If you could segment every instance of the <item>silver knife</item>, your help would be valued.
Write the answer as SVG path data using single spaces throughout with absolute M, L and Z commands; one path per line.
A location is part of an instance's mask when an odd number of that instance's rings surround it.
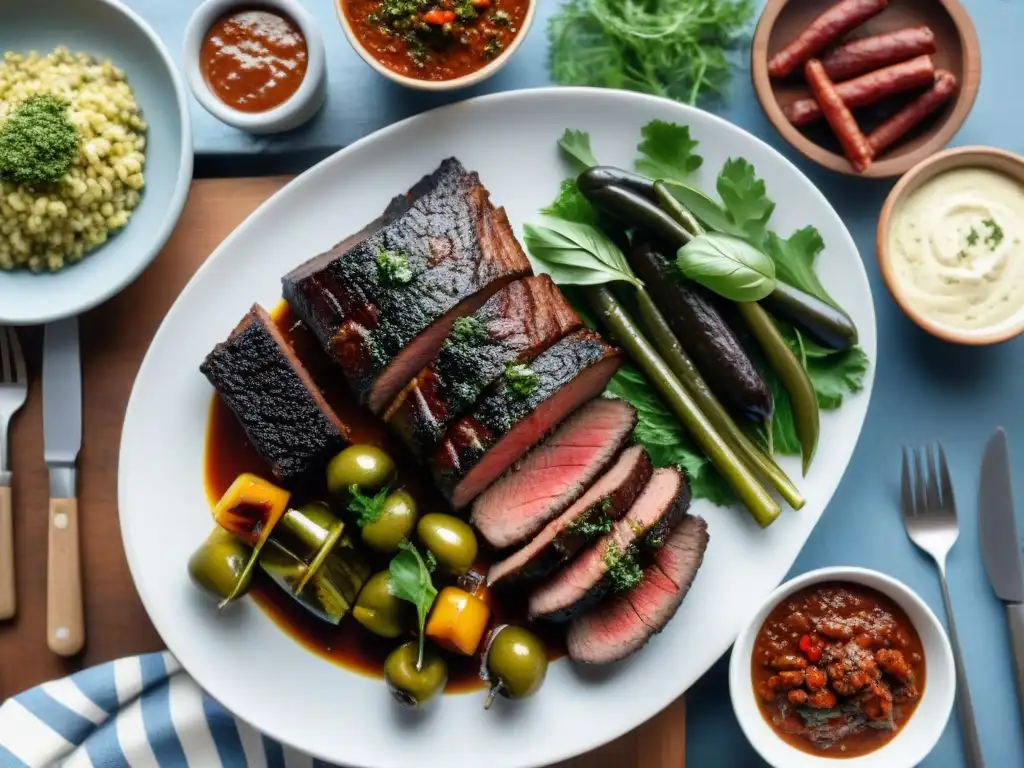
M 49 472 L 50 493 L 48 539 L 47 644 L 52 651 L 63 656 L 75 655 L 83 648 L 85 637 L 81 582 L 76 484 L 76 466 L 82 438 L 82 395 L 78 324 L 76 317 L 47 325 L 45 329 L 43 361 L 44 458 Z
M 1005 431 L 1000 427 L 987 444 L 981 468 L 979 499 L 979 526 L 981 549 L 986 570 L 995 593 L 1005 605 L 1016 669 L 1017 688 L 1024 719 L 1024 568 L 1015 517 L 1007 439 Z

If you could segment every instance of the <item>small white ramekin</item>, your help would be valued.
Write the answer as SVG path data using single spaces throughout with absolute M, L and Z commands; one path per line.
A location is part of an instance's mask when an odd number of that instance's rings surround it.
M 305 123 L 317 113 L 323 104 L 326 96 L 326 57 L 323 39 L 314 19 L 297 0 L 260 0 L 254 3 L 243 0 L 206 0 L 194 12 L 186 27 L 184 43 L 183 69 L 192 92 L 202 107 L 222 122 L 252 134 L 269 134 L 291 130 Z M 216 21 L 233 11 L 254 8 L 277 11 L 288 17 L 298 26 L 306 41 L 308 53 L 307 72 L 297 91 L 285 102 L 267 111 L 254 113 L 237 110 L 222 102 L 209 88 L 201 70 L 200 53 L 206 34 Z
M 402 75 L 384 65 L 363 45 L 351 24 L 344 9 L 345 0 L 334 0 L 339 21 L 346 36 L 355 51 L 366 64 L 383 76 L 403 86 L 417 90 L 437 92 L 452 91 L 476 85 L 487 80 L 503 68 L 517 51 L 528 34 L 532 26 L 540 0 L 530 0 L 523 23 L 518 33 L 506 50 L 485 66 L 467 75 L 449 80 L 423 80 Z
M 784 583 L 770 595 L 741 631 L 732 650 L 729 672 L 730 693 L 735 714 L 744 733 L 754 748 L 769 765 L 780 768 L 912 768 L 922 762 L 935 746 L 945 727 L 953 708 L 956 680 L 952 651 L 942 624 L 923 600 L 904 584 L 880 572 L 856 567 L 830 567 L 809 572 Z M 761 713 L 752 681 L 751 660 L 755 640 L 761 626 L 771 610 L 797 591 L 820 583 L 850 582 L 871 588 L 888 597 L 904 610 L 921 640 L 926 664 L 924 689 L 916 710 L 898 734 L 890 741 L 875 751 L 859 757 L 837 759 L 801 751 L 778 736 Z

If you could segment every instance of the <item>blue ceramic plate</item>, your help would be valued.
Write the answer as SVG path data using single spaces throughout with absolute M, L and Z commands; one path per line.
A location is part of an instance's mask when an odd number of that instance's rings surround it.
M 55 274 L 33 274 L 27 271 L 0 272 L 0 323 L 19 325 L 42 323 L 78 314 L 96 306 L 126 287 L 145 270 L 170 236 L 183 207 L 191 181 L 193 162 L 190 122 L 184 84 L 163 44 L 141 18 L 116 0 L 35 0 L 6 4 L 0 26 L 0 51 L 27 53 L 33 49 L 44 56 L 59 46 L 111 61 L 126 72 L 129 83 L 148 123 L 144 193 L 127 226 L 79 262 Z

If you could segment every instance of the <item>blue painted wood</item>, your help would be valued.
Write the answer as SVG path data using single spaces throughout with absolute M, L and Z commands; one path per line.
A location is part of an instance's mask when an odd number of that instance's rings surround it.
M 978 466 L 986 437 L 1000 424 L 1008 426 L 1020 497 L 1024 499 L 1024 413 L 1020 383 L 1024 370 L 1024 339 L 990 349 L 965 349 L 941 343 L 920 331 L 903 316 L 884 289 L 875 260 L 875 223 L 890 182 L 849 179 L 812 166 L 783 144 L 761 113 L 751 88 L 745 61 L 739 61 L 732 94 L 715 111 L 779 148 L 805 171 L 834 204 L 855 237 L 871 279 L 880 331 L 875 392 L 859 446 L 839 491 L 793 569 L 793 575 L 827 565 L 850 564 L 876 568 L 906 581 L 942 616 L 942 603 L 932 566 L 905 538 L 897 511 L 899 446 L 942 439 L 949 453 L 961 510 L 962 535 L 949 560 L 950 589 L 956 610 L 987 764 L 995 768 L 1024 767 L 1024 747 L 1003 612 L 986 579 L 979 554 L 976 518 Z M 331 85 L 327 107 L 313 123 L 291 134 L 274 138 L 252 138 L 218 123 L 193 102 L 196 144 L 201 170 L 234 174 L 303 169 L 304 164 L 398 119 L 457 98 L 417 94 L 392 85 L 366 67 L 347 44 L 335 19 L 332 0 L 307 0 L 308 7 L 324 23 Z M 1024 90 L 1017 48 L 1024 25 L 1024 5 L 1018 0 L 966 0 L 982 41 L 984 61 L 982 84 L 977 104 L 954 144 L 992 144 L 1024 154 Z M 730 708 L 724 660 L 699 682 L 689 696 L 688 763 L 696 768 L 745 768 L 762 764 L 743 738 Z M 538 20 L 517 57 L 493 81 L 456 97 L 547 84 L 545 25 L 557 6 L 556 0 L 543 0 Z M 185 23 L 199 0 L 129 0 L 155 27 L 178 57 Z M 952 719 L 937 749 L 923 765 L 927 768 L 962 766 L 959 730 Z

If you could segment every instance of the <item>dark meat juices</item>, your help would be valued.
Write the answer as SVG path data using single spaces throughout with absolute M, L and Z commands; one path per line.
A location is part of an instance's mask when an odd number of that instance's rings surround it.
M 925 663 L 920 638 L 904 612 L 891 600 L 869 587 L 852 584 L 820 584 L 795 593 L 773 609 L 758 632 L 751 660 L 752 681 L 761 712 L 779 736 L 798 749 L 838 759 L 868 754 L 886 744 L 901 730 L 915 710 L 925 684 Z
M 280 15 L 266 10 L 247 10 L 230 14 L 218 20 L 208 32 L 200 52 L 200 65 L 204 78 L 213 94 L 227 105 L 240 111 L 252 113 L 265 112 L 284 103 L 298 90 L 306 74 L 308 63 L 308 53 L 306 41 L 295 23 Z

